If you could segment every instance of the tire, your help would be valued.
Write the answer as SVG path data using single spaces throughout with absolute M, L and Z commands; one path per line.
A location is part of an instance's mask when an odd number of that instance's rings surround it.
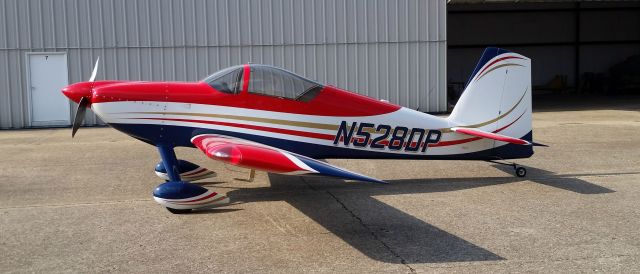
M 166 207 L 167 210 L 173 214 L 186 214 L 191 212 L 193 210 L 189 209 L 176 209 L 168 207 Z
M 515 169 L 515 173 L 517 177 L 525 177 L 527 172 L 525 168 L 523 167 L 518 167 Z

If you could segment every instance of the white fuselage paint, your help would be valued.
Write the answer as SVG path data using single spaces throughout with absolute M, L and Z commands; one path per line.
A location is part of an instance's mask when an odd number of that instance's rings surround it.
M 404 108 L 388 114 L 370 116 L 350 117 L 343 117 L 308 115 L 286 113 L 212 105 L 185 103 L 141 101 L 117 101 L 119 102 L 96 103 L 92 105 L 92 109 L 105 123 L 132 124 L 142 124 L 191 127 L 229 131 L 280 139 L 286 141 L 296 141 L 332 147 L 345 147 L 350 149 L 381 152 L 405 155 L 451 155 L 475 152 L 489 149 L 494 147 L 494 140 L 481 139 L 456 145 L 429 147 L 425 152 L 410 152 L 402 150 L 396 151 L 388 148 L 378 149 L 366 147 L 345 146 L 341 141 L 334 145 L 334 141 L 253 129 L 241 128 L 232 126 L 208 124 L 181 121 L 151 120 L 147 118 L 160 119 L 180 119 L 201 120 L 240 124 L 325 134 L 333 136 L 337 135 L 337 129 L 327 129 L 302 126 L 297 122 L 325 124 L 339 126 L 341 122 L 345 121 L 349 124 L 353 122 L 391 125 L 391 127 L 401 126 L 409 128 L 438 129 L 447 129 L 453 126 L 461 126 L 460 124 L 452 123 L 447 119 Z M 440 142 L 452 141 L 471 138 L 467 135 L 444 131 L 442 135 Z M 522 114 L 522 106 L 500 120 L 512 121 Z M 509 129 L 508 135 L 520 137 L 526 134 L 528 130 L 518 130 L 514 123 L 514 127 Z M 280 121 L 291 121 L 291 124 L 273 123 L 268 120 L 263 121 L 259 119 L 272 119 Z M 228 118 L 228 116 L 235 116 L 250 117 L 247 120 Z M 496 125 L 493 123 L 479 128 L 495 129 Z M 496 142 L 496 146 L 505 145 L 501 142 Z M 380 136 L 374 133 L 372 137 Z M 173 113 L 181 113 L 179 116 Z

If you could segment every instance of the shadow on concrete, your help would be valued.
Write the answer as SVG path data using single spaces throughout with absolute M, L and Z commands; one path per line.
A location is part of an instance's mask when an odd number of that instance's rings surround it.
M 593 184 L 574 177 L 628 174 L 633 173 L 556 174 L 545 170 L 528 167 L 528 177 L 440 178 L 388 180 L 389 185 L 366 184 L 321 177 L 304 177 L 269 174 L 271 187 L 236 189 L 226 194 L 236 203 L 245 203 L 267 201 L 285 201 L 346 242 L 367 256 L 378 261 L 407 264 L 418 263 L 484 261 L 505 260 L 502 257 L 426 222 L 375 199 L 374 196 L 385 195 L 414 194 L 453 191 L 522 181 L 526 180 L 582 194 L 601 194 L 615 192 L 607 188 Z M 511 175 L 514 171 L 510 166 L 494 165 L 494 167 Z
M 216 208 L 212 208 L 204 209 L 193 210 L 188 214 L 217 214 L 228 213 L 242 210 L 242 209 L 222 208 L 218 208 L 220 207 Z
M 244 203 L 266 201 L 285 201 L 346 242 L 370 258 L 380 261 L 392 263 L 428 263 L 502 260 L 505 259 L 485 249 L 425 222 L 378 200 L 372 196 L 414 193 L 426 193 L 440 190 L 445 191 L 439 187 L 433 188 L 429 183 L 413 184 L 399 182 L 388 185 L 381 185 L 345 182 L 337 179 L 318 177 L 304 177 L 269 174 L 271 187 L 232 190 L 227 194 L 232 201 Z M 464 188 L 482 186 L 489 184 L 463 184 L 450 184 L 448 188 Z M 439 185 L 447 179 L 433 179 Z M 458 178 L 450 182 L 459 182 Z
M 604 176 L 630 174 L 640 174 L 640 172 L 601 173 L 566 174 L 558 174 L 545 170 L 531 167 L 527 167 L 527 177 L 522 179 L 549 186 L 582 194 L 596 194 L 613 193 L 613 190 L 583 180 L 575 177 L 586 176 Z M 493 167 L 506 173 L 510 174 L 514 174 L 513 168 L 509 166 L 494 164 Z
M 191 183 L 199 185 L 204 187 L 209 186 L 214 186 L 220 184 L 224 184 L 228 182 L 224 181 L 198 181 L 196 182 L 191 182 Z

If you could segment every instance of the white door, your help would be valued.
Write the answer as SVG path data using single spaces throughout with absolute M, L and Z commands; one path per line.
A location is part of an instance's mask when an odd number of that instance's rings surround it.
M 70 101 L 61 93 L 61 89 L 68 85 L 68 77 L 67 58 L 66 53 L 59 53 L 31 53 L 27 55 L 28 61 L 28 74 L 30 94 L 31 110 L 31 126 L 63 126 L 70 125 L 71 114 L 70 105 Z

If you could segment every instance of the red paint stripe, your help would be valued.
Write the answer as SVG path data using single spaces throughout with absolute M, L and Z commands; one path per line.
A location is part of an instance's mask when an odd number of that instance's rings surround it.
M 493 133 L 497 133 L 500 132 L 509 127 L 517 121 L 524 115 L 526 111 L 525 109 L 525 112 L 524 112 L 516 119 L 512 122 L 495 131 L 493 131 Z
M 200 173 L 206 170 L 206 169 L 198 167 L 198 168 L 195 169 L 191 171 L 180 174 L 182 176 L 186 176 Z
M 187 175 L 184 176 L 188 177 L 200 176 L 204 174 L 214 173 L 211 171 L 206 169 L 201 172 L 196 173 Z
M 243 76 L 244 80 L 242 90 L 241 92 L 246 93 L 248 90 L 249 83 L 250 77 L 250 66 L 247 64 L 245 64 L 244 67 L 244 74 Z
M 292 161 L 285 153 L 272 148 L 240 142 L 231 139 L 204 135 L 193 138 L 192 143 L 206 154 L 210 158 L 233 164 L 238 166 L 278 173 L 288 173 L 288 172 L 305 170 Z M 220 151 L 222 155 L 215 155 Z
M 351 139 L 351 143 L 354 143 L 355 141 L 362 142 L 366 139 L 363 137 L 354 137 Z M 412 142 L 410 146 L 410 147 L 414 148 L 418 145 L 417 142 Z M 380 141 L 380 144 L 383 144 L 388 145 L 389 141 L 385 141 L 387 140 L 383 141 Z M 405 142 L 402 147 L 406 147 L 409 146 L 409 143 Z M 373 138 L 370 138 L 369 142 L 368 140 L 368 145 L 371 145 L 372 141 Z M 344 137 L 342 137 L 341 136 L 340 141 L 343 141 Z
M 259 126 L 215 121 L 186 119 L 166 118 L 129 118 L 132 119 L 159 120 L 177 121 L 219 125 L 228 126 L 258 130 L 291 135 L 307 137 L 328 140 L 335 140 L 333 135 L 314 133 L 292 130 L 283 129 Z M 429 144 L 429 147 L 441 147 L 461 144 L 483 139 L 480 137 L 474 137 L 470 138 L 450 141 L 442 141 L 436 144 Z M 526 111 L 525 111 L 516 119 L 514 121 L 503 127 L 492 132 L 497 133 L 507 128 L 512 125 L 522 117 Z M 389 140 L 384 140 L 378 143 L 382 145 L 388 146 Z M 352 142 L 356 138 L 352 138 Z M 341 136 L 341 141 L 344 139 Z
M 205 169 L 202 170 L 194 173 L 181 175 L 181 176 L 190 177 L 198 176 L 203 174 L 209 172 L 209 170 Z
M 473 137 L 471 138 L 463 139 L 459 140 L 447 141 L 443 141 L 436 144 L 429 144 L 429 147 L 433 147 L 448 146 L 466 143 L 482 139 L 481 137 Z M 500 132 L 514 124 L 517 121 L 525 114 L 526 110 L 519 117 L 512 122 L 506 125 L 501 128 L 494 131 L 492 133 L 496 133 Z
M 529 143 L 523 140 L 493 133 L 489 133 L 473 129 L 466 129 L 462 128 L 460 129 L 456 129 L 456 132 L 459 132 L 467 134 L 495 140 L 522 145 Z
M 284 99 L 277 97 L 249 93 L 244 91 L 239 94 L 229 94 L 217 91 L 205 82 L 190 83 L 170 82 L 122 82 L 101 86 L 93 89 L 92 104 L 99 103 L 127 101 L 151 101 L 187 103 L 222 106 L 298 114 L 340 117 L 353 117 L 379 115 L 390 113 L 399 110 L 400 106 L 329 86 L 325 86 L 317 96 L 311 102 L 306 102 Z M 246 80 L 242 87 L 245 89 L 244 85 L 249 85 Z M 248 81 L 251 77 L 244 77 Z
M 199 201 L 205 200 L 214 196 L 218 194 L 216 192 L 212 192 L 212 193 L 204 197 L 202 197 L 198 199 L 190 201 L 182 201 L 177 203 L 193 203 Z
M 183 205 L 200 205 L 212 203 L 222 200 L 228 197 L 224 196 L 222 196 L 210 201 L 209 201 L 194 203 L 190 203 L 174 202 L 174 204 Z
M 515 56 L 507 56 L 505 57 L 500 58 L 496 60 L 495 60 L 492 62 L 479 73 L 475 75 L 480 75 L 490 67 L 494 64 L 503 60 L 510 59 L 523 59 L 523 58 Z
M 185 119 L 171 118 L 129 118 L 132 119 L 157 120 L 162 120 L 175 121 L 197 123 L 218 125 L 234 127 L 250 129 L 265 131 L 290 135 L 306 137 L 334 141 L 334 135 L 316 133 L 284 129 L 244 124 L 224 122 L 204 120 Z
M 435 147 L 448 146 L 466 143 L 482 139 L 479 137 L 474 137 L 472 138 L 462 139 L 458 140 L 448 141 L 443 141 L 439 142 L 436 144 L 429 144 L 429 147 Z
M 207 173 L 196 175 L 192 175 L 182 177 L 187 180 L 198 180 L 210 175 L 214 173 L 212 172 L 211 173 Z

